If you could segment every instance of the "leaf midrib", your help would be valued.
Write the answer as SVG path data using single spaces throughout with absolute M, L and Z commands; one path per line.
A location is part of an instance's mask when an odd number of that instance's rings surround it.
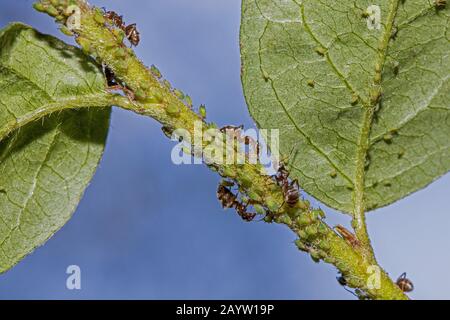
M 355 188 L 353 192 L 353 201 L 354 205 L 353 210 L 353 215 L 358 225 L 361 226 L 364 224 L 365 205 L 364 200 L 365 186 L 366 164 L 367 155 L 370 148 L 370 135 L 376 107 L 379 103 L 379 101 L 375 101 L 365 108 L 363 119 L 363 124 L 361 128 L 360 137 L 357 149 L 357 154 L 355 178 Z M 396 17 L 400 0 L 391 0 L 389 6 L 388 15 L 384 32 L 381 36 L 378 51 L 378 58 L 375 64 L 376 65 L 380 66 L 381 70 L 378 71 L 382 74 L 385 63 L 393 29 L 395 17 Z M 381 90 L 381 81 L 378 85 L 374 77 L 372 85 L 372 89 L 375 88 Z
M 356 150 L 356 155 L 355 174 L 354 179 L 350 178 L 319 149 L 317 151 L 324 156 L 328 163 L 348 181 L 353 187 L 352 197 L 353 201 L 353 216 L 363 216 L 365 212 L 364 196 L 365 192 L 366 160 L 368 152 L 370 148 L 370 136 L 375 112 L 378 102 L 372 102 L 369 94 L 368 98 L 364 99 L 362 97 L 345 78 L 330 58 L 327 51 L 324 56 L 335 74 L 344 84 L 352 94 L 358 94 L 363 109 L 362 124 Z M 392 0 L 389 4 L 384 30 L 379 39 L 378 51 L 376 62 L 381 68 L 381 73 L 385 63 L 393 29 L 395 17 L 396 17 L 400 0 Z M 326 49 L 326 48 L 313 33 L 306 20 L 304 4 L 294 0 L 293 1 L 300 9 L 301 20 L 305 29 L 316 44 Z M 271 78 L 269 76 L 268 80 L 276 97 L 288 119 L 293 124 L 297 131 L 309 141 L 308 136 L 300 129 L 279 98 Z M 258 52 L 261 71 L 264 78 L 264 72 L 262 68 L 261 45 L 261 38 L 265 33 L 270 20 L 266 19 L 267 21 L 259 41 L 259 48 Z M 371 87 L 381 89 L 381 84 L 377 84 L 374 78 Z M 256 6 L 263 17 L 264 15 L 256 0 L 255 1 Z M 313 143 L 309 143 L 313 148 L 318 149 Z M 370 86 L 366 92 L 372 92 Z

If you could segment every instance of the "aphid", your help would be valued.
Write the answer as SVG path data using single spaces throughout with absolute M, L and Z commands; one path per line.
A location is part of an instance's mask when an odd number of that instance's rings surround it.
M 404 273 L 400 275 L 401 276 L 397 279 L 396 283 L 400 289 L 404 292 L 410 292 L 414 290 L 414 286 L 412 282 L 412 281 L 407 278 L 406 277 L 406 273 Z
M 120 47 L 119 47 L 115 49 L 114 49 L 113 53 L 116 58 L 118 59 L 122 59 L 127 56 L 125 55 L 127 54 L 124 48 Z
M 382 93 L 380 89 L 373 88 L 370 92 L 370 99 L 372 104 L 375 105 L 379 103 L 382 95 Z
M 379 84 L 378 85 L 380 84 L 382 80 L 382 76 L 381 73 L 376 73 L 374 79 L 375 84 Z
M 60 31 L 64 34 L 68 36 L 72 36 L 74 35 L 71 30 L 64 25 L 63 24 L 60 28 Z
M 157 78 L 160 79 L 162 78 L 162 75 L 159 69 L 154 65 L 153 64 L 150 68 L 151 73 Z
M 200 105 L 199 109 L 199 113 L 203 120 L 204 118 L 205 120 L 207 113 L 206 114 L 206 109 L 205 105 L 201 104 L 203 105 Z
M 178 99 L 183 100 L 185 96 L 185 95 L 182 91 L 178 89 L 174 89 L 173 92 Z
M 384 142 L 388 143 L 388 144 L 392 143 L 393 135 L 390 133 L 388 133 L 384 135 L 383 138 Z
M 162 81 L 163 86 L 167 89 L 170 90 L 172 90 L 172 87 L 169 81 L 165 79 Z
M 354 106 L 358 104 L 359 100 L 359 96 L 355 93 L 352 96 L 352 100 L 350 102 L 351 105 Z
M 393 27 L 393 29 L 391 33 L 391 38 L 392 40 L 396 40 L 398 32 L 399 31 L 397 27 Z
M 94 16 L 94 20 L 98 23 L 102 25 L 105 23 L 105 19 L 104 15 L 100 9 L 95 9 Z
M 52 7 L 48 7 L 47 12 L 50 16 L 55 17 L 59 14 L 58 10 L 56 8 Z
M 321 55 L 319 56 L 324 56 L 326 53 L 326 49 L 322 47 L 317 47 L 315 50 L 317 54 Z
M 308 80 L 307 83 L 308 86 L 314 88 L 315 86 L 315 81 L 313 80 Z
M 134 23 L 127 26 L 124 31 L 128 39 L 132 45 L 136 46 L 139 44 L 140 40 L 140 35 L 138 31 L 135 23 Z
M 47 8 L 41 3 L 39 2 L 35 2 L 37 3 L 33 3 L 33 5 L 34 9 L 40 12 L 46 12 Z
M 170 116 L 173 116 L 178 117 L 180 113 L 180 110 L 178 106 L 174 104 L 171 104 L 167 106 L 166 111 Z
M 334 227 L 339 234 L 353 247 L 357 247 L 360 246 L 360 242 L 359 241 L 354 234 L 341 225 L 338 225 Z
M 141 100 L 141 101 L 146 99 L 147 98 L 147 94 L 146 93 L 142 88 L 139 88 L 134 91 L 135 97 L 137 100 Z
M 262 68 L 262 73 L 264 81 L 267 82 L 270 78 L 269 79 L 269 74 L 263 69 Z
M 395 62 L 393 66 L 393 72 L 396 77 L 399 73 L 399 62 Z
M 83 52 L 88 55 L 91 53 L 91 42 L 87 39 L 82 37 L 78 37 L 76 40 L 80 46 Z
M 186 95 L 184 100 L 185 100 L 186 105 L 190 108 L 194 107 L 193 106 L 193 103 L 192 98 L 188 95 Z

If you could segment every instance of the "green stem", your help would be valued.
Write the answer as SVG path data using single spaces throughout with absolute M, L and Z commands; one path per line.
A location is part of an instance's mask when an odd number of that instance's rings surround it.
M 354 196 L 354 207 L 352 225 L 358 239 L 361 243 L 364 254 L 369 262 L 376 264 L 376 260 L 370 240 L 365 217 L 366 209 L 364 198 L 365 190 L 365 178 L 367 167 L 368 155 L 368 151 L 370 147 L 370 134 L 374 116 L 382 98 L 382 89 L 381 85 L 382 79 L 382 72 L 387 56 L 389 44 L 391 40 L 392 34 L 400 0 L 391 0 L 389 6 L 384 31 L 380 39 L 378 47 L 378 56 L 375 65 L 375 71 L 372 86 L 369 93 L 370 99 L 369 104 L 364 106 L 363 124 L 361 130 L 359 142 L 359 146 L 357 156 L 355 185 Z
M 348 286 L 360 289 L 360 296 L 375 299 L 409 299 L 381 268 L 379 270 L 378 287 L 372 287 L 373 276 L 370 271 L 374 264 L 360 251 L 326 224 L 324 213 L 311 207 L 308 201 L 300 199 L 296 205 L 292 208 L 285 204 L 283 190 L 265 171 L 262 165 L 245 162 L 244 164 L 213 164 L 207 165 L 225 179 L 232 180 L 238 185 L 240 193 L 252 200 L 252 204 L 258 205 L 264 209 L 266 222 L 274 222 L 288 226 L 299 238 L 296 243 L 300 250 L 308 252 L 315 262 L 321 260 L 334 265 L 345 278 Z M 81 0 L 40 0 L 37 9 L 53 15 L 62 16 L 69 4 L 76 3 L 81 10 L 81 27 L 76 30 L 76 40 L 86 53 L 96 57 L 97 61 L 108 66 L 114 73 L 117 79 L 126 84 L 126 91 L 132 91 L 135 99 L 112 94 L 104 94 L 104 104 L 117 106 L 153 118 L 163 125 L 165 133 L 181 128 L 186 130 L 194 136 L 195 128 L 201 123 L 204 131 L 216 125 L 204 121 L 203 117 L 193 111 L 169 88 L 165 85 L 142 64 L 131 49 L 127 48 L 123 43 L 118 30 L 102 21 L 101 11 Z M 46 109 L 49 114 L 60 108 L 83 107 L 80 101 L 73 104 L 56 103 Z M 30 116 L 30 119 L 47 115 L 42 109 L 37 115 Z M 201 148 L 207 147 L 208 143 L 204 142 Z

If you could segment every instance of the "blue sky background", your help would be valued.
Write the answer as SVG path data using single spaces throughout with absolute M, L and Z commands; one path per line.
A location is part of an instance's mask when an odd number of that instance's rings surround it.
M 322 263 L 316 264 L 305 254 L 299 252 L 292 243 L 295 239 L 294 234 L 280 226 L 261 223 L 245 223 L 232 211 L 223 211 L 215 197 L 218 177 L 203 166 L 174 166 L 169 158 L 173 144 L 162 135 L 157 122 L 115 108 L 112 118 L 112 126 L 104 158 L 74 217 L 46 244 L 0 278 L 0 299 L 235 299 L 350 299 L 354 298 L 337 284 L 335 268 Z M 244 102 L 239 75 L 240 64 L 238 38 L 240 14 L 240 0 L 113 0 L 90 2 L 125 14 L 125 22 L 137 22 L 142 38 L 137 53 L 147 65 L 156 64 L 167 79 L 193 97 L 195 104 L 206 103 L 209 118 L 221 124 L 243 124 L 253 126 Z M 368 216 L 369 228 L 379 262 L 394 278 L 406 271 L 417 287 L 411 296 L 417 298 L 450 299 L 450 221 L 449 198 L 450 176 L 446 175 L 427 188 L 387 208 L 380 209 Z M 21 21 L 66 40 L 70 39 L 59 34 L 52 19 L 31 9 L 32 0 L 0 1 L 0 27 L 12 21 Z M 68 291 L 65 286 L 67 265 L 80 265 L 82 274 L 82 290 Z M 327 208 L 329 223 L 348 223 L 348 218 Z

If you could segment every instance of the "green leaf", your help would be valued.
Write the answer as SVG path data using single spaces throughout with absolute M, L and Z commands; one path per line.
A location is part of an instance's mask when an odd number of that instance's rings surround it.
M 292 177 L 297 178 L 304 190 L 329 206 L 347 213 L 370 210 L 387 205 L 425 186 L 450 170 L 450 84 L 449 7 L 437 9 L 434 1 L 410 0 L 381 0 L 376 2 L 381 12 L 380 29 L 373 28 L 365 14 L 372 2 L 359 0 L 243 0 L 241 38 L 243 73 L 242 78 L 246 99 L 252 116 L 260 128 L 280 128 L 280 151 L 288 158 Z
M 53 111 L 68 108 L 94 106 L 106 106 L 104 89 L 105 81 L 101 71 L 96 64 L 79 50 L 52 37 L 40 34 L 29 27 L 21 24 L 12 24 L 0 32 L 0 229 L 0 272 L 5 272 L 37 247 L 41 245 L 66 223 L 74 211 L 98 164 L 103 152 L 108 131 L 110 108 L 97 108 L 61 111 L 42 118 Z

